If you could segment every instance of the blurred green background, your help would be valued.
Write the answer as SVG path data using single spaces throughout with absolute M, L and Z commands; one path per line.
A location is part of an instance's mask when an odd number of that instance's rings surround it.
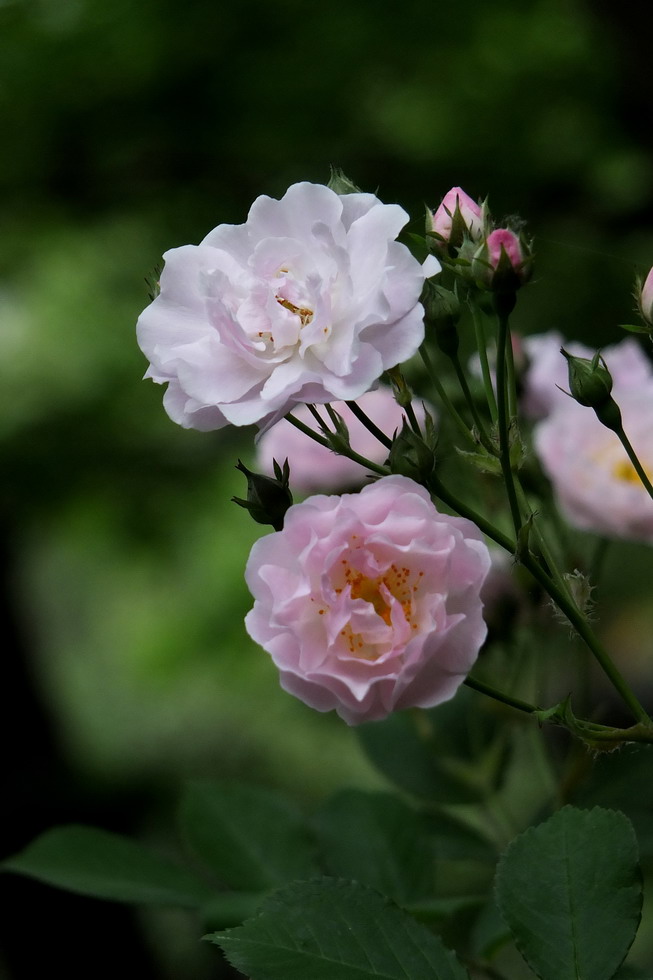
M 228 498 L 244 491 L 235 459 L 252 457 L 252 432 L 194 433 L 175 428 L 161 409 L 162 389 L 140 381 L 146 364 L 135 343 L 134 322 L 148 300 L 146 280 L 168 247 L 198 241 L 217 223 L 241 222 L 258 194 L 280 196 L 293 180 L 326 181 L 330 165 L 341 167 L 360 186 L 407 207 L 419 231 L 425 202 L 434 208 L 447 188 L 460 183 L 473 197 L 489 196 L 494 215 L 522 214 L 536 240 L 537 278 L 520 303 L 517 325 L 532 333 L 554 329 L 596 345 L 619 338 L 614 325 L 632 320 L 632 281 L 653 263 L 653 139 L 648 41 L 637 17 L 646 7 L 570 0 L 470 0 L 465 5 L 382 0 L 334 0 L 320 8 L 297 0 L 219 4 L 205 0 L 0 0 L 0 436 L 5 654 L 6 855 L 55 821 L 95 822 L 111 829 L 161 833 L 182 776 L 235 774 L 290 788 L 308 802 L 343 784 L 377 785 L 352 733 L 334 718 L 317 715 L 280 692 L 274 667 L 248 640 L 241 621 L 250 604 L 241 575 L 250 545 L 261 531 Z M 176 958 L 176 923 L 164 962 L 154 963 L 126 911 L 79 902 L 30 883 L 2 882 L 12 904 L 4 967 L 7 977 L 33 977 L 38 969 L 19 937 L 48 920 L 47 900 L 65 906 L 78 923 L 91 914 L 130 938 L 141 978 L 191 976 Z M 646 588 L 647 549 L 629 548 L 614 563 L 614 596 L 631 598 Z M 53 930 L 54 962 L 71 938 Z M 68 958 L 68 976 L 86 976 L 83 966 Z M 197 953 L 196 976 L 209 969 Z

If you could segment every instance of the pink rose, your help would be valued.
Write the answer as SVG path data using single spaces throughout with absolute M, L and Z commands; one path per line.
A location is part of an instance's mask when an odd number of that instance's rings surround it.
M 414 355 L 424 338 L 423 309 L 419 300 L 425 277 L 435 274 L 441 266 L 432 255 L 423 266 L 395 239 L 409 217 L 398 205 L 385 205 L 372 194 L 355 193 L 340 195 L 323 185 L 300 183 L 291 186 L 280 201 L 261 195 L 252 205 L 245 225 L 219 225 L 197 246 L 189 245 L 166 252 L 160 294 L 140 316 L 137 329 L 139 344 L 151 363 L 146 376 L 158 383 L 168 383 L 163 405 L 173 420 L 184 426 L 207 430 L 225 426 L 268 422 L 282 416 L 296 403 L 355 399 L 368 390 L 384 371 Z
M 414 706 L 431 707 L 451 698 L 471 668 L 487 633 L 479 594 L 490 565 L 489 553 L 478 529 L 467 520 L 438 513 L 425 488 L 397 474 L 380 479 L 357 494 L 312 497 L 288 509 L 283 530 L 269 535 L 254 543 L 245 576 L 256 603 L 245 619 L 249 635 L 269 652 L 280 671 L 281 687 L 318 711 L 335 710 L 349 725 L 383 718 L 396 710 Z
M 569 391 L 567 362 L 560 352 L 562 345 L 571 354 L 578 357 L 591 358 L 595 352 L 588 347 L 575 341 L 567 343 L 558 332 L 525 337 L 523 343 L 528 361 L 528 367 L 523 379 L 522 407 L 526 415 L 532 418 L 544 417 L 571 400 L 565 392 Z M 613 396 L 618 402 L 622 392 L 653 383 L 653 370 L 650 362 L 634 338 L 627 338 L 617 344 L 602 349 L 602 356 L 613 378 Z
M 302 433 L 283 418 L 259 438 L 257 466 L 264 472 L 272 472 L 273 459 L 283 462 L 285 458 L 289 459 L 292 490 L 304 493 L 338 490 L 362 484 L 366 478 L 366 471 L 361 465 L 322 446 Z M 385 434 L 391 438 L 395 430 L 401 430 L 404 413 L 395 400 L 391 389 L 383 386 L 356 399 L 358 405 Z M 373 462 L 381 464 L 387 459 L 389 450 L 360 422 L 344 402 L 334 402 L 331 407 L 342 416 L 349 430 L 351 445 L 356 452 Z M 320 429 L 306 406 L 299 406 L 292 414 L 318 433 Z M 418 421 L 423 422 L 425 412 L 417 402 L 414 407 Z
M 567 398 L 565 404 L 536 426 L 534 433 L 535 449 L 545 471 L 551 480 L 562 511 L 572 525 L 607 536 L 653 543 L 653 502 L 641 483 L 616 434 L 602 425 L 592 411 Z M 624 428 L 645 470 L 653 477 L 653 391 L 650 386 L 622 391 L 617 400 L 622 413 Z
M 476 202 L 460 187 L 453 187 L 448 191 L 437 209 L 430 217 L 430 230 L 438 234 L 446 243 L 452 239 L 452 227 L 457 211 L 463 226 L 462 230 L 473 240 L 478 240 L 482 237 L 484 229 L 484 208 Z M 453 244 L 461 244 L 454 240 Z M 457 236 L 462 240 L 461 233 Z

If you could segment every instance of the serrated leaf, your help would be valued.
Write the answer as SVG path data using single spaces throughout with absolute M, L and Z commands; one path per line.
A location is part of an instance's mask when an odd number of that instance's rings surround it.
M 385 793 L 370 793 L 347 789 L 332 797 L 314 817 L 314 825 L 323 866 L 327 873 L 334 876 L 353 879 L 371 886 L 400 904 L 406 904 L 432 895 L 434 884 L 434 857 L 433 844 L 426 831 L 426 824 L 422 815 L 395 796 Z
M 212 893 L 209 887 L 190 872 L 154 854 L 130 839 L 103 830 L 83 826 L 71 825 L 52 829 L 35 840 L 21 853 L 3 862 L 2 869 L 32 877 L 56 887 L 94 897 L 131 903 L 156 904 L 194 908 L 200 906 Z
M 494 475 L 500 475 L 501 471 L 501 465 L 500 460 L 485 451 L 472 451 L 464 450 L 457 446 L 455 448 L 457 453 L 482 473 Z
M 597 808 L 588 811 L 566 806 L 544 823 L 525 832 L 510 844 L 497 869 L 496 892 L 500 911 L 510 928 L 517 946 L 529 965 L 541 980 L 610 980 L 623 961 L 635 937 L 641 915 L 642 893 L 636 840 L 632 826 L 624 814 Z
M 189 785 L 182 799 L 180 810 L 180 827 L 185 842 L 197 857 L 226 885 L 235 889 L 255 892 L 269 890 L 296 878 L 306 878 L 317 872 L 303 816 L 286 798 L 279 794 L 259 787 L 229 782 L 198 781 Z
M 253 980 L 403 980 L 469 980 L 468 973 L 435 935 L 374 890 L 355 882 L 329 878 L 293 883 L 267 899 L 258 915 L 241 926 L 207 937 L 223 949 L 230 963 Z

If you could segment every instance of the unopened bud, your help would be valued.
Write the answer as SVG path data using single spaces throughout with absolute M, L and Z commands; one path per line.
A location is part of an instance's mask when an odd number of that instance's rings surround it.
M 561 347 L 561 351 L 568 363 L 570 394 L 579 404 L 593 408 L 601 423 L 614 431 L 619 432 L 622 426 L 622 417 L 618 406 L 611 395 L 612 385 L 612 377 L 599 351 L 590 359 L 572 356 Z
M 649 272 L 646 278 L 639 288 L 638 303 L 639 309 L 643 319 L 649 326 L 653 326 L 653 267 Z
M 524 237 L 508 228 L 498 228 L 493 231 L 476 251 L 472 261 L 472 269 L 474 277 L 478 284 L 497 294 L 514 295 L 531 277 L 533 260 L 531 247 Z
M 271 524 L 277 532 L 282 529 L 286 512 L 293 502 L 292 494 L 289 488 L 289 466 L 287 458 L 282 467 L 274 460 L 273 462 L 275 477 L 271 477 L 251 471 L 239 460 L 236 468 L 247 477 L 247 500 L 233 497 L 231 501 L 248 510 L 253 519 L 259 524 Z
M 426 426 L 426 439 L 414 432 L 404 419 L 401 431 L 394 439 L 388 459 L 388 464 L 392 473 L 400 474 L 423 484 L 427 482 L 434 469 L 436 437 L 433 424 Z
M 609 371 L 599 352 L 595 353 L 591 360 L 569 354 L 565 349 L 561 348 L 561 352 L 568 362 L 568 369 L 569 385 L 571 396 L 582 405 L 592 407 L 602 404 L 610 399 L 613 382 Z
M 327 186 L 336 193 L 340 195 L 355 193 L 360 193 L 360 189 L 347 177 L 341 169 L 331 167 L 329 180 Z
M 466 238 L 478 241 L 483 237 L 484 232 L 486 208 L 485 204 L 477 204 L 461 187 L 453 187 L 447 193 L 435 212 L 427 211 L 426 230 L 434 242 L 454 248 L 458 248 Z

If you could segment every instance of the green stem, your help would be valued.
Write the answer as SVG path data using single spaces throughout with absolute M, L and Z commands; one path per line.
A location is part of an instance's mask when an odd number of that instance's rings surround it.
M 463 683 L 467 686 L 506 705 L 526 713 L 531 714 L 541 710 L 536 706 L 530 703 L 507 694 L 469 675 L 465 679 Z
M 444 406 L 450 415 L 464 439 L 476 450 L 478 449 L 477 443 L 467 425 L 454 406 L 446 392 L 435 371 L 429 355 L 424 344 L 419 349 L 420 355 L 429 375 L 429 378 Z
M 466 504 L 444 486 L 436 475 L 432 473 L 428 482 L 428 489 L 459 515 L 466 518 L 476 525 L 486 536 L 493 540 L 505 550 L 514 555 L 516 547 L 515 541 L 498 529 L 482 515 Z
M 403 407 L 411 427 L 413 431 L 416 435 L 421 437 L 421 430 L 411 402 L 409 402 Z
M 640 480 L 651 498 L 653 499 L 653 486 L 646 472 L 642 466 L 623 428 L 623 424 L 619 428 L 614 430 L 621 442 Z
M 522 524 L 521 515 L 516 493 L 510 456 L 510 443 L 508 405 L 506 397 L 507 384 L 506 371 L 506 347 L 510 342 L 509 319 L 506 314 L 502 314 L 498 316 L 497 359 L 497 400 L 499 443 L 499 458 L 506 488 L 507 496 L 515 533 L 518 537 Z
M 476 343 L 479 355 L 482 375 L 489 411 L 493 422 L 497 421 L 498 416 L 496 400 L 487 353 L 487 344 L 484 326 L 481 314 L 473 304 L 471 307 L 476 339 Z
M 480 441 L 486 450 L 492 455 L 496 456 L 496 449 L 492 441 L 486 431 L 484 423 L 479 413 L 473 398 L 464 372 L 457 354 L 449 355 L 455 370 L 464 397 L 474 421 L 474 423 L 478 432 Z
M 392 448 L 392 439 L 385 435 L 358 405 L 355 401 L 347 401 L 346 403 L 352 413 L 368 430 L 375 438 L 387 448 Z
M 362 466 L 382 476 L 386 476 L 390 474 L 390 469 L 375 463 L 359 454 L 349 447 L 348 451 L 344 451 L 338 450 L 338 453 L 347 457 L 358 463 Z M 334 451 L 327 438 L 321 436 L 307 425 L 288 413 L 285 417 L 289 422 L 306 435 L 321 445 L 330 450 Z
M 517 398 L 513 347 L 510 332 L 508 332 L 506 347 L 506 380 L 508 403 L 508 413 L 510 418 L 517 417 Z

